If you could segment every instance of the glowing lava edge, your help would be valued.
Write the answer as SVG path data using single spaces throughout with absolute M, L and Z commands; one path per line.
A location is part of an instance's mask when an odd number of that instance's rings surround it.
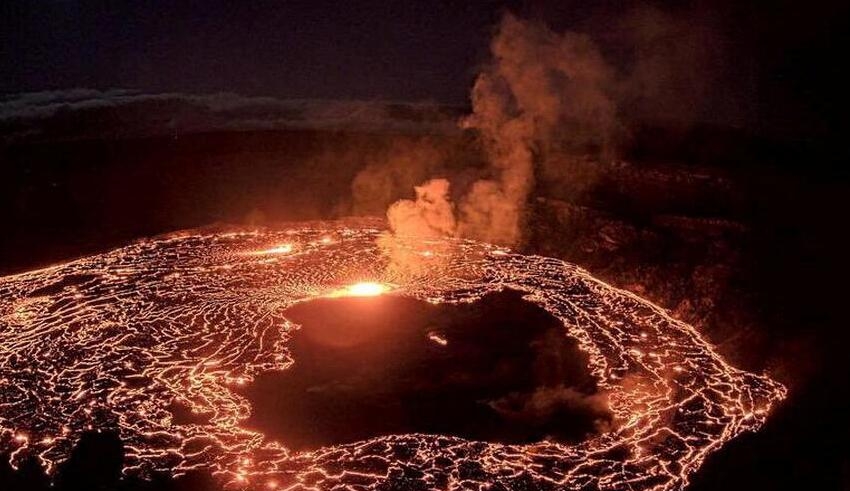
M 377 220 L 294 223 L 275 231 L 188 231 L 143 241 L 110 252 L 39 270 L 0 278 L 0 452 L 10 452 L 13 466 L 26 455 L 36 455 L 51 473 L 65 459 L 82 432 L 92 428 L 117 428 L 127 450 L 125 473 L 143 476 L 161 469 L 177 474 L 193 469 L 207 469 L 233 489 L 366 489 L 419 486 L 429 489 L 605 489 L 658 490 L 681 489 L 707 456 L 740 433 L 759 429 L 774 404 L 786 396 L 786 388 L 767 377 L 741 371 L 727 364 L 692 327 L 672 318 L 660 308 L 632 294 L 603 283 L 576 266 L 556 259 L 515 254 L 470 240 L 446 239 L 438 254 L 421 254 L 427 260 L 439 261 L 423 275 L 408 278 L 392 271 L 376 242 L 384 224 Z M 486 443 L 442 435 L 402 434 L 299 453 L 240 426 L 252 410 L 249 402 L 233 390 L 263 371 L 287 369 L 293 362 L 286 344 L 297 327 L 280 314 L 293 303 L 319 297 L 362 282 L 393 286 L 391 292 L 433 302 L 471 302 L 488 293 L 512 287 L 563 322 L 565 335 L 575 338 L 587 354 L 600 391 L 606 392 L 616 422 L 612 429 L 573 446 L 547 441 L 525 445 Z M 205 421 L 177 424 L 171 410 L 173 403 L 184 404 Z M 354 293 L 379 294 L 372 285 Z

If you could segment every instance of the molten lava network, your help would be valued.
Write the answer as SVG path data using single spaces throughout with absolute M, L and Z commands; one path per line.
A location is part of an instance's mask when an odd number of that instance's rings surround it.
M 140 242 L 107 253 L 36 271 L 0 278 L 0 451 L 10 451 L 13 465 L 26 455 L 36 456 L 51 472 L 64 460 L 81 433 L 90 428 L 117 428 L 127 448 L 126 472 L 143 475 L 160 469 L 178 473 L 207 468 L 232 488 L 327 489 L 371 489 L 378 486 L 447 489 L 680 489 L 709 454 L 740 433 L 760 428 L 773 404 L 785 397 L 784 387 L 768 378 L 732 368 L 690 327 L 636 296 L 603 283 L 577 267 L 555 259 L 521 255 L 473 241 L 446 239 L 438 254 L 420 254 L 439 262 L 425 274 L 407 278 L 393 272 L 377 244 L 381 223 L 351 220 L 293 225 L 289 230 L 224 232 L 192 231 Z M 487 443 L 440 435 L 412 434 L 383 436 L 355 443 L 298 452 L 241 426 L 252 409 L 235 389 L 263 371 L 287 369 L 293 362 L 286 344 L 297 327 L 280 314 L 294 303 L 322 296 L 394 294 L 435 302 L 469 302 L 504 288 L 516 289 L 564 323 L 564 335 L 574 337 L 590 358 L 590 368 L 615 417 L 612 428 L 575 446 L 546 441 L 525 445 Z M 175 404 L 188 406 L 195 417 L 189 423 L 174 416 Z

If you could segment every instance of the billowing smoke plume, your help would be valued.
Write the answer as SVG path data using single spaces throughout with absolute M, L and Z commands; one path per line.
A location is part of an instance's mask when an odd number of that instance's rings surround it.
M 390 272 L 401 275 L 417 275 L 428 270 L 438 268 L 446 263 L 446 243 L 438 241 L 423 244 L 421 239 L 436 238 L 455 235 L 457 227 L 454 206 L 449 197 L 449 181 L 445 179 L 434 179 L 415 187 L 416 200 L 401 200 L 391 205 L 387 213 L 392 234 L 384 234 L 379 240 L 379 244 L 390 260 Z
M 424 237 L 437 237 L 454 234 L 456 230 L 456 223 L 453 206 L 449 198 L 449 182 L 445 179 L 434 179 L 422 185 L 415 187 L 416 201 L 401 200 L 393 204 L 388 210 L 389 226 L 398 235 Z
M 400 200 L 388 209 L 390 227 L 396 235 L 420 234 L 427 237 L 436 233 L 473 238 L 499 244 L 514 245 L 521 243 L 526 213 L 526 203 L 535 184 L 535 169 L 552 147 L 605 154 L 612 147 L 619 130 L 615 104 L 611 97 L 614 76 L 592 41 L 586 36 L 573 33 L 556 34 L 541 23 L 525 21 L 508 14 L 503 19 L 491 43 L 492 62 L 481 71 L 472 91 L 472 114 L 462 120 L 461 125 L 477 133 L 489 164 L 486 175 L 472 183 L 455 205 L 450 201 L 449 182 L 443 179 L 430 181 L 416 188 L 416 200 Z
M 450 157 L 445 144 L 441 145 L 439 140 L 426 137 L 408 141 L 393 142 L 389 147 L 370 152 L 357 148 L 361 160 L 365 159 L 367 163 L 354 179 L 351 186 L 352 196 L 352 211 L 357 215 L 375 215 L 385 212 L 400 196 L 408 193 L 418 184 L 440 172 L 441 163 Z M 356 162 L 358 156 L 344 154 L 343 161 Z M 332 158 L 341 159 L 338 154 Z
M 492 166 L 493 178 L 476 181 L 460 204 L 459 234 L 497 243 L 514 244 L 521 242 L 526 200 L 535 183 L 535 168 L 550 146 L 567 142 L 572 146 L 610 148 L 617 128 L 616 106 L 610 97 L 613 75 L 591 40 L 585 36 L 568 32 L 559 36 L 541 24 L 523 21 L 511 15 L 506 15 L 491 45 L 494 63 L 479 76 L 472 93 L 473 114 L 464 120 L 463 125 L 479 131 Z

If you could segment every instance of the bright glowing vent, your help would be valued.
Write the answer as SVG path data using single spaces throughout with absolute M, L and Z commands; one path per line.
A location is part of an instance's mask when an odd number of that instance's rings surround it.
M 368 297 L 377 296 L 387 292 L 391 291 L 391 287 L 385 284 L 376 282 L 358 282 L 332 292 L 328 296 L 333 298 L 344 297 Z

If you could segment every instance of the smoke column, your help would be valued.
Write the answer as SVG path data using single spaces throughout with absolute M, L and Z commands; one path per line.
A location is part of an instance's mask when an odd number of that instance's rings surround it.
M 435 179 L 416 187 L 416 200 L 398 200 L 387 212 L 391 230 L 398 235 L 432 236 L 436 234 L 456 235 L 504 245 L 520 245 L 526 216 L 526 203 L 535 183 L 535 169 L 552 146 L 579 152 L 594 151 L 604 154 L 613 146 L 619 127 L 615 102 L 610 95 L 614 81 L 613 71 L 607 65 L 592 41 L 586 36 L 569 32 L 558 35 L 540 23 L 522 20 L 508 13 L 503 18 L 491 43 L 492 60 L 479 74 L 471 94 L 473 113 L 461 121 L 461 127 L 475 131 L 481 141 L 489 166 L 484 176 L 471 184 L 455 206 L 450 197 L 447 179 Z

